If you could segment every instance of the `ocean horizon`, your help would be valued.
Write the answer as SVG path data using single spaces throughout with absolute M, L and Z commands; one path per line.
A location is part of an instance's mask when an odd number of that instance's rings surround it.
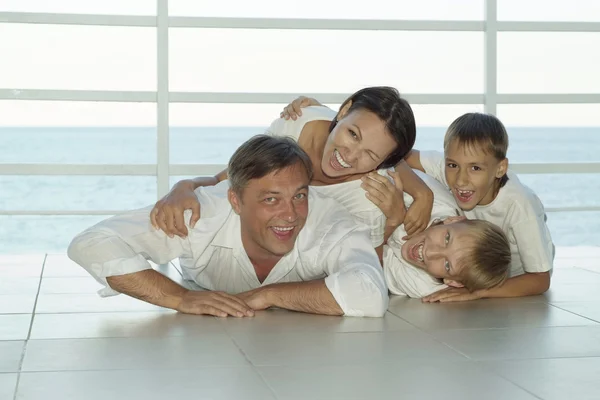
M 156 127 L 0 127 L 0 163 L 113 164 L 156 164 Z M 123 210 L 143 207 L 156 202 L 156 177 L 123 176 L 0 176 L 0 210 Z M 507 127 L 510 139 L 508 157 L 510 162 L 518 163 L 535 162 L 600 162 L 600 127 Z M 29 253 L 64 253 L 72 237 L 82 230 L 107 216 L 4 216 L 0 217 L 0 253 L 22 254 Z M 225 164 L 237 146 L 253 135 L 264 132 L 266 127 L 170 127 L 170 164 Z M 528 175 L 520 174 L 520 179 L 536 192 L 546 207 L 596 206 L 600 197 L 600 174 L 548 174 Z M 548 213 L 548 223 L 556 246 L 600 246 L 600 211 Z M 441 150 L 445 127 L 423 127 L 418 129 L 416 150 Z M 171 176 L 171 184 L 185 177 Z

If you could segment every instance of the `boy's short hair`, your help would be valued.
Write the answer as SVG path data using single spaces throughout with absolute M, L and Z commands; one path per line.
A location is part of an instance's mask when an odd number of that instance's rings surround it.
M 457 280 L 463 284 L 465 288 L 472 292 L 476 290 L 489 289 L 501 285 L 507 279 L 511 262 L 511 253 L 509 241 L 503 231 L 497 226 L 488 221 L 472 219 L 456 222 L 469 225 L 468 235 L 472 237 L 473 241 L 464 243 L 467 250 L 465 255 L 458 262 L 464 266 L 461 272 L 461 276 Z
M 456 140 L 459 144 L 471 147 L 474 146 L 480 146 L 486 153 L 491 154 L 499 161 L 504 160 L 508 151 L 509 141 L 508 135 L 505 127 L 501 121 L 493 115 L 482 113 L 468 113 L 461 116 L 452 122 L 447 131 L 444 140 L 444 150 L 447 151 L 450 144 Z M 501 179 L 501 188 L 507 182 L 508 178 L 505 174 Z

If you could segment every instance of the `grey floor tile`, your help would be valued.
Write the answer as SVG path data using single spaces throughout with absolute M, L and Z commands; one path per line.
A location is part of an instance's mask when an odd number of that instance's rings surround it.
M 171 371 L 100 371 L 76 372 L 21 373 L 18 391 L 18 400 L 48 400 L 48 393 L 60 393 L 60 400 L 131 400 L 200 399 L 223 400 L 237 399 L 252 400 L 274 400 L 272 393 L 256 372 L 249 367 L 221 368 L 216 367 L 203 369 Z
M 566 399 L 587 400 L 597 400 L 600 396 L 600 358 L 572 358 L 527 360 L 485 363 L 495 371 L 523 388 L 545 400 L 562 400 Z
M 132 312 L 130 313 L 88 313 L 66 314 L 39 314 L 35 316 L 31 334 L 32 339 L 88 338 L 119 337 L 158 337 L 204 335 L 226 335 L 224 328 L 214 317 L 206 316 L 187 315 L 174 312 Z
M 571 301 L 591 301 L 600 302 L 600 295 L 599 284 L 569 284 L 555 283 L 553 282 L 549 291 L 543 295 L 548 303 Z
M 12 400 L 14 396 L 16 387 L 18 374 L 14 373 L 9 374 L 0 374 L 0 399 Z
M 553 271 L 551 285 L 554 284 L 562 285 L 565 284 L 600 284 L 600 273 L 593 272 L 585 269 L 577 268 L 566 268 L 562 269 L 557 269 Z
M 43 259 L 35 262 L 36 263 L 22 262 L 16 261 L 13 263 L 7 261 L 3 262 L 0 259 L 0 278 L 38 278 L 41 276 L 43 263 Z
M 559 268 L 564 267 L 573 267 L 582 269 L 586 269 L 592 271 L 600 272 L 600 258 L 562 258 L 555 261 Z
M 292 312 L 284 310 L 270 310 L 257 312 L 253 318 L 226 318 L 220 320 L 228 332 L 235 337 L 244 335 L 302 333 L 363 332 L 374 332 L 404 330 L 414 330 L 415 328 L 401 319 L 389 313 L 382 318 L 361 318 L 326 316 L 321 316 Z
M 423 303 L 419 301 L 405 301 L 401 298 L 393 298 L 390 302 L 389 311 L 421 329 L 428 331 L 450 329 L 476 329 L 524 327 L 574 326 L 597 325 L 594 321 L 578 316 L 545 303 L 530 303 L 518 301 L 493 301 L 485 300 L 457 303 Z
M 521 328 L 482 330 L 458 330 L 433 332 L 434 336 L 448 345 L 475 360 L 502 360 L 536 358 L 579 357 L 600 356 L 600 327 L 553 327 L 551 328 Z
M 0 340 L 26 340 L 28 334 L 32 316 L 31 314 L 10 314 L 8 315 L 0 315 Z
M 0 341 L 0 373 L 13 372 L 18 372 L 25 344 L 25 341 Z
M 415 362 L 399 359 L 393 362 L 351 365 L 317 366 L 257 367 L 258 372 L 264 377 L 266 383 L 270 386 L 279 400 L 324 399 L 391 399 L 416 400 L 441 398 L 449 400 L 455 399 L 460 400 L 478 399 L 500 400 L 535 399 L 535 397 L 499 376 L 483 371 L 481 367 L 471 362 L 456 361 L 450 362 L 431 361 L 427 362 Z
M 68 258 L 67 254 L 48 254 L 45 261 L 43 277 L 89 277 L 90 275 L 80 266 Z
M 235 335 L 234 339 L 253 365 L 264 366 L 322 364 L 368 363 L 399 359 L 407 359 L 458 360 L 464 357 L 432 339 L 427 334 L 417 331 L 390 331 L 388 332 L 358 333 L 325 333 L 271 334 Z
M 40 288 L 40 294 L 94 294 L 103 287 L 103 286 L 90 276 L 86 277 L 46 277 L 42 280 Z
M 568 258 L 600 258 L 600 246 L 557 246 L 555 252 L 555 259 Z
M 600 300 L 595 302 L 554 302 L 552 303 L 554 306 L 576 314 L 583 317 L 596 321 L 600 323 Z
M 0 295 L 36 295 L 40 284 L 40 278 L 22 277 L 4 277 L 0 276 Z
M 22 314 L 33 313 L 36 298 L 36 294 L 20 295 L 0 295 L 0 314 Z
M 247 360 L 229 336 L 179 336 L 159 338 L 138 338 L 74 339 L 50 340 L 29 340 L 21 371 L 105 370 L 128 369 L 191 369 L 203 367 L 248 365 Z
M 15 254 L 0 254 L 0 267 L 25 266 L 35 266 L 41 268 L 43 264 L 46 255 L 42 253 L 38 254 L 27 254 L 23 255 Z
M 120 295 L 102 298 L 97 294 L 40 294 L 37 303 L 36 314 L 51 313 L 73 313 L 106 312 L 156 311 L 166 311 L 167 309 L 153 305 L 125 295 Z

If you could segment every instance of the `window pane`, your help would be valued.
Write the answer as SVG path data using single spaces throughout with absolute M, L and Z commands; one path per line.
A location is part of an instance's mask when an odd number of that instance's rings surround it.
M 600 188 L 600 174 L 520 174 L 519 177 L 521 181 L 535 191 L 542 201 L 545 207 L 570 207 L 593 206 L 600 206 L 600 199 L 595 195 L 590 196 L 590 188 Z
M 9 210 L 126 210 L 144 207 L 156 201 L 156 178 L 143 176 L 0 176 L 0 185 L 3 189 L 0 198 L 0 209 Z
M 0 87 L 20 89 L 66 89 L 89 90 L 156 90 L 156 30 L 152 28 L 97 26 L 76 26 L 33 24 L 0 24 L 0 52 L 2 59 L 0 66 Z
M 112 0 L 92 1 L 70 0 L 2 0 L 0 11 L 17 12 L 46 13 L 98 14 L 115 15 L 156 15 L 156 0 Z
M 174 91 L 276 92 L 330 92 L 351 93 L 364 86 L 387 85 L 396 87 L 404 93 L 481 93 L 483 89 L 483 34 L 475 32 L 423 32 L 367 31 L 206 29 L 176 28 L 170 30 L 170 88 Z
M 600 21 L 600 3 L 596 0 L 529 0 L 525 1 L 521 0 L 498 0 L 498 20 L 521 21 L 584 21 L 589 22 Z
M 301 2 L 284 2 L 276 0 L 256 0 L 251 2 L 244 0 L 233 0 L 222 2 L 218 2 L 211 0 L 169 0 L 169 14 L 175 16 L 231 17 L 280 18 L 358 19 L 388 19 L 411 20 L 417 19 L 436 20 L 481 20 L 483 16 L 483 0 L 462 0 L 458 2 L 454 0 L 422 0 L 418 2 L 410 0 L 370 0 L 367 6 L 357 7 L 350 3 L 340 0 L 305 0 Z
M 600 246 L 600 212 L 595 211 L 591 212 L 557 212 L 548 214 L 548 226 L 551 232 L 554 244 L 557 246 Z
M 6 163 L 91 163 L 117 164 L 156 163 L 156 115 L 156 104 L 99 102 L 10 101 L 0 101 L 0 161 Z
M 73 237 L 90 226 L 108 217 L 109 216 L 0 216 L 0 254 L 57 253 L 66 253 L 67 248 Z
M 498 92 L 504 93 L 600 93 L 600 81 L 597 76 L 600 69 L 600 51 L 592 49 L 600 49 L 600 33 L 533 32 L 529 33 L 516 33 L 500 32 L 498 36 Z
M 507 128 L 510 140 L 508 156 L 511 162 L 600 162 L 600 108 L 600 104 L 529 104 L 525 105 L 498 105 L 498 115 Z

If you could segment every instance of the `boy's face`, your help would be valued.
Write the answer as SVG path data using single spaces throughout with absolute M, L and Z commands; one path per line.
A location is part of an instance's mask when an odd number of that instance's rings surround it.
M 498 187 L 497 180 L 505 174 L 508 166 L 508 159 L 500 160 L 485 151 L 481 145 L 465 145 L 454 139 L 448 146 L 445 152 L 445 174 L 447 182 L 458 205 L 463 211 L 470 211 L 478 205 L 487 205 L 493 201 L 497 193 Z
M 446 280 L 458 281 L 464 267 L 459 261 L 474 244 L 474 240 L 472 235 L 468 235 L 468 226 L 459 222 L 455 222 L 457 218 L 448 218 L 443 224 L 435 226 L 431 226 L 421 233 L 413 237 L 403 244 L 401 249 L 402 257 L 412 265 L 416 267 L 424 270 L 434 277 Z

